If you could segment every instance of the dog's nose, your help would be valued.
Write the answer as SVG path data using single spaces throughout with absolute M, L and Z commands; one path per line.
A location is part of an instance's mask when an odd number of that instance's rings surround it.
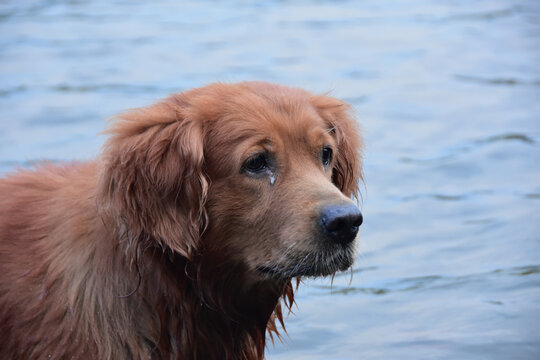
M 363 217 L 359 209 L 354 204 L 349 204 L 345 205 L 333 205 L 324 207 L 321 211 L 320 216 L 320 220 L 323 231 L 331 240 L 343 244 L 348 244 L 354 240 L 359 228 L 363 221 Z

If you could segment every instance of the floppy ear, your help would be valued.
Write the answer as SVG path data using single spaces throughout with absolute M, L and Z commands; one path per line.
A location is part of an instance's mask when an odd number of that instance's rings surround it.
M 107 132 L 112 135 L 105 146 L 103 156 L 103 167 L 100 174 L 99 196 L 107 218 L 115 222 L 126 231 L 129 237 L 147 236 L 156 241 L 162 246 L 167 247 L 189 258 L 197 246 L 199 238 L 206 225 L 207 219 L 204 207 L 208 188 L 208 183 L 203 171 L 203 137 L 201 124 L 185 117 L 186 103 L 181 95 L 175 95 L 160 103 L 123 114 L 120 118 Z
M 337 143 L 337 151 L 335 155 L 335 164 L 332 176 L 332 181 L 347 197 L 358 198 L 358 190 L 359 182 L 363 181 L 362 168 L 362 159 L 363 143 L 358 126 L 353 116 L 351 107 L 346 103 L 337 99 L 320 95 L 312 97 L 312 103 L 319 114 L 328 124 L 333 133 Z

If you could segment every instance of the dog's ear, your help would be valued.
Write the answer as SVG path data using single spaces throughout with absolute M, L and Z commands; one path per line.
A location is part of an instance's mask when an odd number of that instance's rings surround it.
M 135 110 L 122 115 L 107 132 L 111 135 L 104 148 L 100 177 L 99 194 L 107 219 L 114 221 L 131 239 L 141 235 L 148 236 L 163 246 L 190 258 L 207 223 L 205 204 L 208 187 L 208 182 L 203 171 L 204 156 L 202 127 L 200 123 L 186 117 L 186 102 L 182 95 L 176 95 L 150 107 Z
M 358 126 L 353 116 L 351 107 L 346 103 L 340 100 L 330 97 L 321 95 L 312 96 L 312 103 L 320 116 L 327 122 L 330 130 L 337 142 L 337 151 L 335 155 L 335 164 L 332 176 L 332 181 L 347 197 L 358 198 L 358 190 L 359 182 L 363 181 L 362 166 L 362 159 L 363 143 Z

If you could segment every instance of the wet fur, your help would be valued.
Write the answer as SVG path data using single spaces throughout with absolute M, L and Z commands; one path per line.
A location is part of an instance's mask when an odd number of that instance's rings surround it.
M 302 90 L 261 83 L 216 84 L 172 96 L 155 105 L 124 114 L 109 130 L 110 137 L 100 157 L 91 162 L 60 165 L 43 164 L 32 170 L 20 170 L 0 180 L 0 359 L 13 359 L 259 359 L 263 358 L 266 335 L 278 335 L 277 325 L 283 322 L 283 312 L 292 305 L 294 291 L 291 280 L 304 264 L 294 264 L 295 256 L 284 262 L 272 255 L 281 244 L 266 240 L 263 246 L 249 247 L 255 237 L 245 224 L 258 223 L 261 238 L 302 237 L 305 228 L 305 204 L 271 202 L 269 192 L 278 190 L 285 196 L 317 186 L 336 187 L 347 197 L 356 196 L 361 175 L 360 140 L 347 104 L 333 98 L 312 95 Z M 314 118 L 331 133 L 336 146 L 336 159 L 330 174 L 321 174 L 305 183 L 291 175 L 271 188 L 251 179 L 245 180 L 237 170 L 243 143 L 263 127 L 269 136 L 279 137 L 276 126 L 286 125 L 284 119 L 298 113 L 308 125 Z M 261 277 L 252 267 L 262 259 L 294 271 L 276 277 Z M 256 116 L 267 111 L 274 128 L 269 128 Z M 291 139 L 282 138 L 282 148 L 292 147 Z M 254 119 L 252 123 L 236 120 L 244 117 Z M 287 216 L 295 221 L 281 226 Z M 323 270 L 336 271 L 331 263 Z M 300 162 L 291 158 L 292 168 Z

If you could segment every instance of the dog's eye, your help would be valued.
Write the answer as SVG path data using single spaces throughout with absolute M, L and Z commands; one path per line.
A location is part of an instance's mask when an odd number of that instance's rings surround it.
M 264 170 L 268 167 L 266 156 L 265 154 L 259 154 L 250 158 L 244 163 L 243 168 L 248 171 L 252 173 L 258 173 Z
M 322 162 L 324 166 L 328 166 L 332 160 L 332 156 L 333 152 L 331 148 L 327 147 L 323 147 L 322 152 Z

